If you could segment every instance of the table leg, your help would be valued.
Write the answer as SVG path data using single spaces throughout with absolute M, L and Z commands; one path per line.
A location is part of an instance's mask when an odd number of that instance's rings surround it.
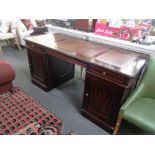
M 15 40 L 17 46 L 20 51 L 21 49 L 21 48 L 17 39 L 16 37 Z

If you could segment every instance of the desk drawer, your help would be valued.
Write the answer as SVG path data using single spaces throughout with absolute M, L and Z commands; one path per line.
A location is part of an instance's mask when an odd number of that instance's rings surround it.
M 89 68 L 88 66 L 88 71 L 89 71 L 96 74 L 97 75 L 104 78 L 105 79 L 115 82 L 117 82 L 121 84 L 127 84 L 126 78 L 122 75 L 119 74 L 115 72 L 113 72 L 109 70 L 103 68 L 99 68 L 94 66 L 90 66 Z
M 29 48 L 38 52 L 45 53 L 46 49 L 45 51 L 45 48 L 39 45 L 27 42 L 27 48 Z

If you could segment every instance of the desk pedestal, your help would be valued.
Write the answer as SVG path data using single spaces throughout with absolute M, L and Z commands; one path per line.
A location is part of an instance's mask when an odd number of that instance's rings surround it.
M 32 82 L 42 89 L 46 91 L 50 91 L 50 90 L 67 81 L 73 78 L 74 76 L 74 71 L 75 65 L 57 58 L 52 56 L 50 56 L 42 51 L 42 52 L 37 51 L 30 49 L 27 50 L 28 55 L 30 71 L 31 75 Z

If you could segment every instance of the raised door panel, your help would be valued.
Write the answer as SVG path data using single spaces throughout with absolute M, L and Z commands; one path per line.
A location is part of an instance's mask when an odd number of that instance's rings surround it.
M 46 80 L 46 73 L 47 75 L 46 70 L 46 65 L 47 61 L 46 63 L 46 58 L 45 54 L 37 52 L 33 50 L 32 52 L 32 50 L 28 50 L 29 63 L 31 74 L 32 77 L 43 82 L 47 81 Z
M 105 80 L 93 75 L 93 74 L 87 72 L 86 76 L 85 89 L 84 98 L 83 109 L 98 119 L 102 122 L 106 123 L 112 126 L 113 126 L 117 117 L 118 112 L 120 107 L 120 103 L 123 95 L 123 89 Z

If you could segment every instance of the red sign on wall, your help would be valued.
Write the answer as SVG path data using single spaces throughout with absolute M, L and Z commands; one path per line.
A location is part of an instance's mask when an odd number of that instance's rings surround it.
M 120 28 L 112 27 L 110 27 L 104 24 L 100 23 L 96 23 L 95 30 L 95 34 L 99 35 L 104 36 L 115 38 L 119 38 L 120 30 Z

